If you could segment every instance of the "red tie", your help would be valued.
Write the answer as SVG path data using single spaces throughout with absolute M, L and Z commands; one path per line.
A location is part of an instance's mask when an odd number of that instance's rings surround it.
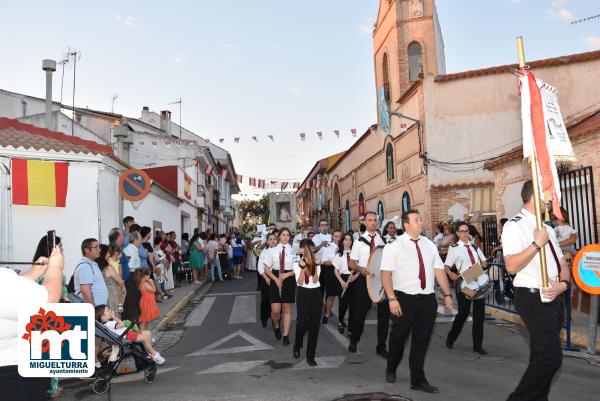
M 349 266 L 350 257 L 350 253 L 346 253 L 347 257 L 347 265 Z
M 280 262 L 280 274 L 283 274 L 285 271 L 285 247 L 282 247 L 282 250 Z
M 471 248 L 468 244 L 464 246 L 467 248 L 467 249 L 472 266 L 473 265 L 475 264 L 475 259 L 473 254 L 471 250 Z
M 310 276 L 308 272 L 305 272 L 305 284 L 309 284 L 309 278 Z
M 421 289 L 425 289 L 426 285 L 426 283 L 425 268 L 422 254 L 420 248 L 418 244 L 418 238 L 417 240 L 411 239 L 415 244 L 418 256 L 419 262 L 419 277 L 420 281 Z
M 372 253 L 375 247 L 375 236 L 377 235 L 371 235 L 369 234 L 370 238 L 371 236 L 370 245 L 371 251 Z

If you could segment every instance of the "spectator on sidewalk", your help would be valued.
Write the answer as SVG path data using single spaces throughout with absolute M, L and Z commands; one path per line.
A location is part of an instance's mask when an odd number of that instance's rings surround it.
M 447 255 L 449 247 L 458 241 L 458 239 L 455 233 L 455 230 L 453 225 L 449 223 L 445 225 L 444 230 L 444 235 L 441 241 L 439 249 L 440 256 L 443 262 Z
M 168 243 L 172 250 L 173 263 L 172 264 L 172 274 L 175 281 L 175 288 L 180 286 L 181 277 L 180 273 L 181 267 L 181 256 L 180 251 L 181 249 L 178 243 L 176 242 L 177 236 L 175 232 L 171 231 L 168 235 Z
M 209 269 L 209 273 L 211 281 L 215 283 L 214 271 L 215 267 L 217 269 L 218 277 L 219 281 L 223 281 L 222 273 L 220 263 L 218 256 L 218 249 L 219 245 L 215 234 L 211 232 L 209 239 L 207 247 L 207 265 Z
M 245 247 L 240 234 L 239 231 L 231 241 L 232 254 L 233 258 L 233 264 L 234 278 L 241 278 L 242 265 Z
M 125 244 L 129 244 L 129 236 L 130 228 L 135 222 L 134 218 L 131 216 L 127 216 L 123 218 L 123 228 L 124 240 Z
M 188 233 L 184 233 L 182 234 L 181 245 L 181 249 L 180 251 L 182 264 L 183 262 L 187 262 L 189 261 L 190 253 L 190 248 L 189 235 Z
M 122 251 L 130 242 L 125 243 L 123 231 L 119 228 L 112 228 L 109 234 L 109 245 L 114 248 L 119 247 Z M 125 282 L 127 282 L 130 276 L 130 272 L 129 265 L 127 260 L 127 256 L 123 253 L 121 253 L 120 261 L 122 277 Z
M 47 235 L 44 235 L 40 240 L 36 249 L 32 262 L 34 262 L 40 258 L 49 258 L 52 249 L 49 249 Z M 66 287 L 66 278 L 63 272 L 63 293 L 61 299 L 62 302 L 71 302 L 68 296 L 68 291 Z M 61 238 L 55 235 L 55 245 L 60 248 L 61 252 L 64 252 L 63 244 Z M 43 282 L 44 278 L 42 275 L 37 281 L 40 286 Z
M 121 295 L 124 288 L 124 283 L 119 273 L 118 268 L 116 271 L 109 261 L 111 253 L 111 249 L 108 245 L 102 244 L 100 246 L 100 256 L 96 261 L 100 269 L 104 276 L 104 278 L 108 291 L 108 300 L 107 305 L 112 309 L 116 311 L 122 312 L 122 304 L 120 295 Z M 113 255 L 120 252 L 120 249 L 113 251 Z
M 578 236 L 577 232 L 570 224 L 569 216 L 566 210 L 561 206 L 561 213 L 564 219 L 558 219 L 556 216 L 552 215 L 552 221 L 554 226 L 554 230 L 558 241 L 563 253 L 570 253 L 574 257 L 577 252 L 575 248 L 575 243 L 577 242 Z
M 171 290 L 175 287 L 174 282 L 174 276 L 173 269 L 172 265 L 174 261 L 173 250 L 170 244 L 170 235 L 164 232 L 160 232 L 161 244 L 160 246 L 164 253 L 169 263 L 166 267 L 167 268 L 166 273 L 166 280 L 165 287 L 167 291 Z
M 81 260 L 75 268 L 74 275 L 74 284 L 75 294 L 81 297 L 84 302 L 94 305 L 108 304 L 108 289 L 105 282 L 104 277 L 96 261 L 100 255 L 100 244 L 95 238 L 88 238 L 83 241 L 81 246 L 82 256 Z
M 62 296 L 62 274 L 64 266 L 64 259 L 60 248 L 55 246 L 49 258 L 40 257 L 29 270 L 19 276 L 12 269 L 0 267 L 0 283 L 2 287 L 0 294 L 0 324 L 2 328 L 0 332 L 0 385 L 3 401 L 37 401 L 45 399 L 50 380 L 46 378 L 24 378 L 18 372 L 18 309 L 15 305 L 37 311 L 42 304 L 59 302 Z M 36 282 L 40 277 L 44 277 L 41 285 Z
M 195 234 L 190 241 L 190 258 L 189 263 L 192 270 L 192 275 L 194 284 L 199 284 L 201 279 L 204 277 L 205 263 L 205 255 L 206 245 L 200 234 Z
M 157 278 L 160 287 L 162 292 L 166 293 L 165 285 L 166 281 L 166 276 L 168 261 L 164 252 L 161 248 L 161 238 L 157 235 L 154 240 L 154 250 L 153 255 Z
M 442 239 L 443 241 L 444 233 L 444 224 L 440 222 L 436 226 L 436 234 L 432 241 L 434 242 L 438 249 L 438 251 L 440 250 Z
M 142 240 L 139 231 L 134 231 L 129 233 L 129 244 L 123 251 L 127 259 L 130 271 L 134 271 L 137 269 L 141 268 L 141 262 L 139 253 L 139 249 Z
M 147 329 L 149 323 L 160 316 L 160 312 L 157 306 L 155 297 L 156 289 L 154 283 L 150 277 L 150 269 L 140 269 L 134 272 L 134 280 L 141 294 L 139 306 L 140 312 L 139 320 L 140 324 L 140 329 L 143 331 Z
M 117 275 L 120 280 L 115 280 L 117 283 L 117 289 L 118 309 L 114 310 L 120 315 L 123 311 L 123 306 L 125 298 L 126 290 L 125 286 L 126 284 L 122 278 L 121 267 L 119 261 L 121 257 L 122 253 L 122 249 L 119 247 L 114 247 L 110 246 L 109 248 L 107 261 L 110 267 L 115 271 Z M 110 285 L 109 288 L 109 302 L 111 297 Z

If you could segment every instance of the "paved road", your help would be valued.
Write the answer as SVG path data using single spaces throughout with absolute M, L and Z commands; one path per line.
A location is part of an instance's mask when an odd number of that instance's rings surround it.
M 140 400 L 335 400 L 343 396 L 378 392 L 405 397 L 396 399 L 477 401 L 484 400 L 504 400 L 516 384 L 526 365 L 528 347 L 523 333 L 513 325 L 494 321 L 487 321 L 485 345 L 490 355 L 482 357 L 472 352 L 470 340 L 471 323 L 465 324 L 465 331 L 452 350 L 447 350 L 443 342 L 452 318 L 439 314 L 426 365 L 429 381 L 440 388 L 441 394 L 427 395 L 409 389 L 408 360 L 404 360 L 398 370 L 398 381 L 394 384 L 387 384 L 384 379 L 385 360 L 375 355 L 376 333 L 374 307 L 369 314 L 364 336 L 356 355 L 346 352 L 347 339 L 337 333 L 337 318 L 332 318 L 328 326 L 321 326 L 317 355 L 318 367 L 308 367 L 303 359 L 293 359 L 291 346 L 285 346 L 276 341 L 270 326 L 262 329 L 258 316 L 260 297 L 255 291 L 255 275 L 246 272 L 246 279 L 217 284 L 204 290 L 181 315 L 177 317 L 157 343 L 162 348 L 171 347 L 164 352 L 168 364 L 159 369 L 159 379 L 155 384 L 147 385 L 135 375 L 123 376 L 112 385 L 111 399 L 119 401 Z M 552 389 L 551 400 L 597 400 L 600 392 L 600 363 L 565 356 L 562 370 Z M 105 400 L 109 397 L 91 395 L 85 386 L 78 384 L 67 386 L 67 399 Z M 359 399 L 381 399 L 374 396 Z

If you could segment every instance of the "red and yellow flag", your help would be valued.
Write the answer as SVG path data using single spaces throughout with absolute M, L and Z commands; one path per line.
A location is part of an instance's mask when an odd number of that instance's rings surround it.
M 68 163 L 60 162 L 51 162 L 36 160 L 17 159 L 15 157 L 12 161 L 12 184 L 13 204 L 19 205 L 44 206 L 65 207 L 68 184 Z

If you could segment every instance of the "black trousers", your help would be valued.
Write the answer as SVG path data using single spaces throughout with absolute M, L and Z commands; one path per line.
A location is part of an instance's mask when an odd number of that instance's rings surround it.
M 411 385 L 419 385 L 426 381 L 424 370 L 424 364 L 426 355 L 437 313 L 437 302 L 434 294 L 422 295 L 410 295 L 396 291 L 395 293 L 402 309 L 402 315 L 399 317 L 392 315 L 392 326 L 390 335 L 388 359 L 387 362 L 387 370 L 394 373 L 402 359 L 406 341 L 409 335 L 411 335 L 411 345 L 409 359 L 409 364 L 411 380 Z
M 309 289 L 298 286 L 296 303 L 297 313 L 297 317 L 295 341 L 295 347 L 302 348 L 304 333 L 308 332 L 308 339 L 306 351 L 306 356 L 307 360 L 314 360 L 315 358 L 321 315 L 321 310 L 323 305 L 321 292 L 319 288 L 313 288 Z
M 389 304 L 387 299 L 377 305 L 377 349 L 386 349 L 386 345 L 388 338 L 389 329 L 390 315 Z
M 2 395 L 0 398 L 4 401 L 36 401 L 48 399 L 46 392 L 50 383 L 50 378 L 25 378 L 19 375 L 17 366 L 15 365 L 0 367 L 0 388 L 2 388 Z
M 458 313 L 455 317 L 450 331 L 448 334 L 448 340 L 452 342 L 456 341 L 471 310 L 471 303 L 473 306 L 473 325 L 472 329 L 473 347 L 482 345 L 484 329 L 485 309 L 485 299 L 471 300 L 457 289 Z
M 338 308 L 338 319 L 340 323 L 344 323 L 346 313 L 348 310 L 349 304 L 349 300 L 352 292 L 351 288 L 353 287 L 354 283 L 350 283 L 348 287 L 344 293 L 344 295 L 339 297 Z M 346 282 L 350 275 L 348 274 L 341 274 L 343 281 Z
M 542 401 L 547 400 L 553 377 L 560 368 L 562 360 L 562 352 L 560 340 L 562 297 L 558 297 L 550 303 L 542 303 L 538 292 L 530 292 L 528 288 L 515 287 L 514 293 L 516 307 L 529 332 L 530 342 L 530 353 L 529 364 L 514 392 L 508 397 L 508 401 L 520 401 L 531 400 Z
M 271 306 L 269 298 L 269 287 L 264 278 L 257 272 L 257 290 L 259 290 L 261 294 L 260 317 L 261 321 L 265 321 L 268 320 L 271 314 Z
M 363 333 L 366 316 L 371 306 L 372 302 L 368 294 L 365 276 L 361 276 L 355 280 L 351 289 L 349 309 L 349 330 L 351 333 L 351 341 L 358 343 Z

